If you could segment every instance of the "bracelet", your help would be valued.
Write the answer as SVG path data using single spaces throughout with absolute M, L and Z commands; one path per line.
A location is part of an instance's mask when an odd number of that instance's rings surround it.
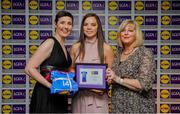
M 122 85 L 124 81 L 122 78 L 118 77 L 117 81 L 115 82 L 118 83 Z
M 124 80 L 123 79 L 119 77 L 119 82 L 118 80 L 119 84 L 121 84 L 122 85 Z

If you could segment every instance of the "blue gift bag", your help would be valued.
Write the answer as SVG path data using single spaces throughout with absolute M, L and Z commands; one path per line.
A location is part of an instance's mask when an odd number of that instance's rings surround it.
M 67 94 L 74 95 L 76 91 L 77 93 L 78 89 L 78 84 L 72 79 L 75 77 L 75 73 L 71 72 L 54 71 L 53 71 L 51 73 L 51 78 L 52 82 L 51 91 L 52 95 L 54 93 L 63 94 Z

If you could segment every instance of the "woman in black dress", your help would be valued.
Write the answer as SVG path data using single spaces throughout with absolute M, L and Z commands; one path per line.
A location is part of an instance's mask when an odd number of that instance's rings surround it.
M 30 108 L 30 113 L 67 113 L 68 111 L 68 95 L 50 94 L 51 81 L 49 75 L 50 71 L 52 70 L 56 70 L 67 71 L 71 64 L 71 59 L 69 54 L 66 49 L 64 44 L 65 42 L 65 38 L 71 33 L 73 24 L 73 16 L 69 12 L 63 11 L 61 11 L 56 14 L 55 21 L 55 33 L 54 37 L 51 37 L 45 40 L 39 47 L 36 52 L 30 59 L 26 66 L 25 70 L 26 74 L 30 76 L 36 80 L 37 82 L 34 88 L 33 94 L 31 99 Z M 39 65 L 40 67 L 40 73 L 38 70 Z

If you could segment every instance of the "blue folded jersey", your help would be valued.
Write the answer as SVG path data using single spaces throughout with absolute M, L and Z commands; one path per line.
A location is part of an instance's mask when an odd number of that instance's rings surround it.
M 51 73 L 51 78 L 52 82 L 51 91 L 52 95 L 54 93 L 62 93 L 60 92 L 64 93 L 62 92 L 67 91 L 71 94 L 69 95 L 74 95 L 76 91 L 77 93 L 78 89 L 78 84 L 72 79 L 75 77 L 75 73 L 71 72 L 54 71 L 53 71 Z

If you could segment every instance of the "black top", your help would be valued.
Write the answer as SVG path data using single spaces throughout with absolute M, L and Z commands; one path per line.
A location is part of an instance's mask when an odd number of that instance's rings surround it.
M 57 40 L 57 39 L 53 37 L 49 38 L 54 40 L 54 46 L 50 56 L 40 65 L 40 67 L 45 66 L 53 66 L 59 68 L 61 70 L 65 70 L 69 68 L 72 62 L 71 58 L 68 52 L 67 53 L 67 57 L 66 59 L 65 53 L 64 53 L 62 48 L 60 44 Z
M 42 83 L 37 82 L 34 88 L 33 93 L 31 100 L 30 107 L 30 113 L 67 113 L 68 111 L 68 96 L 66 95 L 52 94 L 50 93 L 50 89 L 41 84 Z M 59 70 L 63 71 L 68 69 L 70 66 L 72 61 L 68 52 L 67 53 L 67 60 L 66 58 L 63 50 L 59 42 L 53 37 L 50 38 L 54 40 L 54 44 L 53 49 L 50 55 L 40 66 L 40 70 L 41 74 L 45 77 L 49 74 L 51 70 Z

